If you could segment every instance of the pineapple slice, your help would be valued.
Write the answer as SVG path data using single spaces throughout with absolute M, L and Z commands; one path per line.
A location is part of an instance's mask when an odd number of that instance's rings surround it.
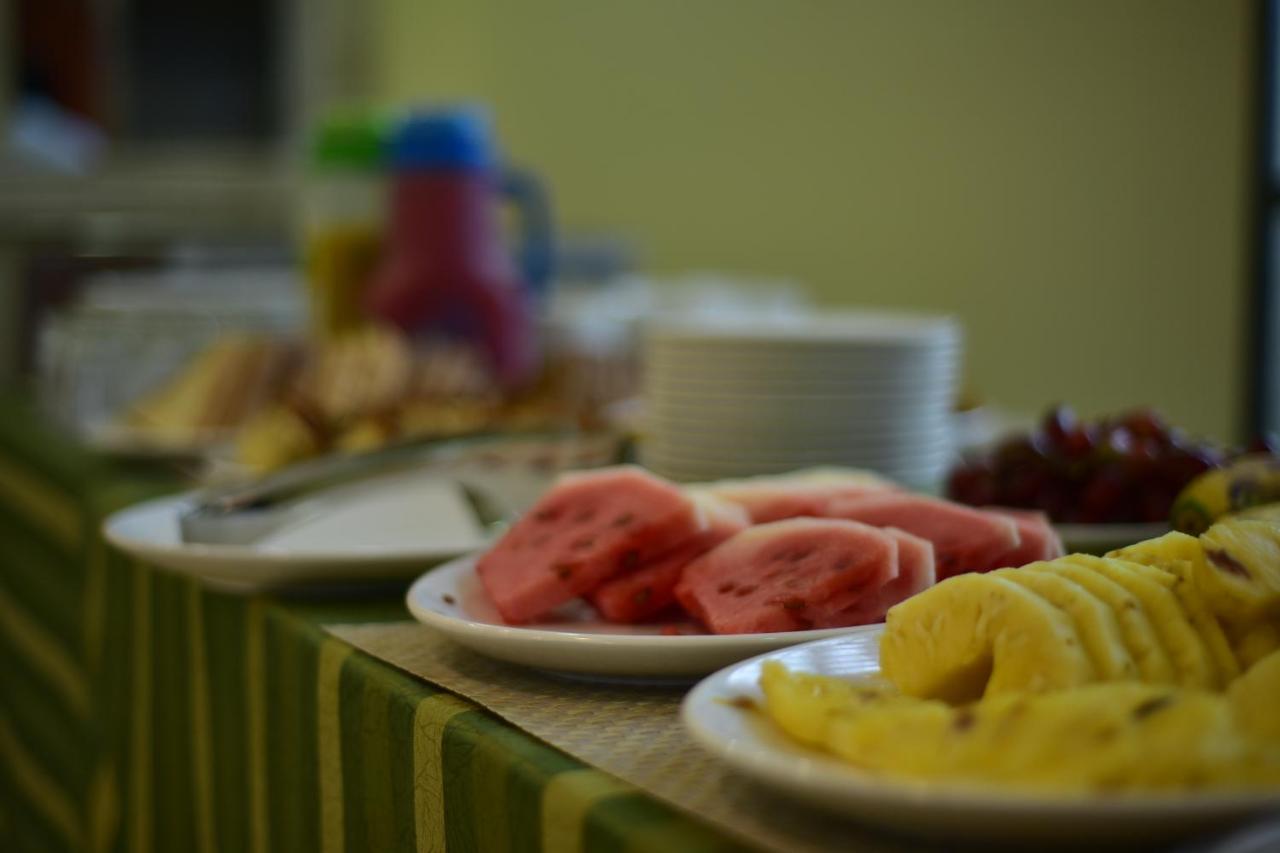
M 785 731 L 796 740 L 811 746 L 822 746 L 827 740 L 828 725 L 833 715 L 873 703 L 900 705 L 908 701 L 889 686 L 868 681 L 859 683 L 799 672 L 791 673 L 779 661 L 765 661 L 762 668 L 760 683 L 765 699 L 765 712 Z
M 914 779 L 943 779 L 956 775 L 956 766 L 963 766 L 960 757 L 968 743 L 963 735 L 957 736 L 957 720 L 965 720 L 968 708 L 956 709 L 942 701 L 911 699 L 908 704 L 895 707 L 872 705 L 847 713 L 833 715 L 824 748 L 849 763 L 878 774 L 887 773 Z
M 1213 688 L 1220 686 L 1221 679 L 1214 666 L 1204 642 L 1191 625 L 1177 598 L 1170 589 L 1177 582 L 1175 577 L 1160 570 L 1122 560 L 1076 555 L 1063 559 L 1087 567 L 1125 588 L 1141 603 L 1173 665 L 1176 684 L 1190 687 Z
M 1023 570 L 1050 573 L 1071 579 L 1108 605 L 1118 620 L 1126 647 L 1135 661 L 1142 681 L 1152 684 L 1169 684 L 1175 681 L 1173 665 L 1159 638 L 1151 621 L 1138 599 L 1124 587 L 1086 566 L 1071 562 L 1065 557 L 1046 564 L 1035 564 Z
M 1246 508 L 1229 514 L 1224 519 L 1237 519 L 1266 521 L 1275 524 L 1280 524 L 1280 503 L 1269 503 Z
M 1247 670 L 1260 661 L 1280 649 L 1280 621 L 1272 620 L 1262 620 L 1255 622 L 1240 624 L 1227 624 L 1226 629 L 1232 647 L 1243 669 Z
M 993 573 L 1038 594 L 1063 611 L 1073 620 L 1087 652 L 1100 678 L 1104 680 L 1135 680 L 1139 678 L 1138 666 L 1125 644 L 1118 619 L 1109 607 L 1085 588 L 1065 577 L 1045 572 L 1024 571 L 1020 569 L 1002 569 Z
M 1176 582 L 1173 589 L 1193 627 L 1203 640 L 1220 675 L 1222 684 L 1230 683 L 1241 671 L 1240 663 L 1209 603 L 1197 586 L 1195 579 L 1208 569 L 1204 550 L 1199 538 L 1175 531 L 1107 554 L 1108 558 L 1116 558 L 1161 569 L 1173 577 Z
M 1129 790 L 1178 790 L 1280 783 L 1280 727 L 1271 711 L 1280 690 L 1280 657 L 1243 679 L 1229 699 L 1211 692 L 1125 682 L 1086 685 L 1040 694 L 1005 694 L 960 707 L 863 689 L 833 678 L 788 672 L 781 664 L 767 665 L 761 679 L 767 698 L 765 712 L 790 731 L 796 720 L 804 720 L 806 740 L 869 772 L 919 780 L 947 780 L 1082 794 Z M 779 720 L 778 709 L 785 707 L 791 723 Z M 823 737 L 814 739 L 815 720 Z
M 1231 718 L 1222 700 L 1213 694 L 1125 682 L 1092 685 L 1031 697 L 1000 697 L 982 702 L 975 710 L 975 723 L 957 762 L 965 775 L 1020 787 L 1077 792 L 1120 789 L 1190 788 L 1215 771 L 1230 770 L 1243 757 L 1234 737 Z
M 1280 713 L 1276 712 L 1280 704 L 1280 650 L 1270 654 L 1251 667 L 1246 673 L 1230 685 L 1228 693 L 1236 720 L 1242 729 L 1257 737 L 1280 743 Z
M 1080 636 L 1070 618 L 1039 595 L 1004 578 L 990 575 L 967 574 L 953 577 L 895 606 L 888 612 L 880 652 L 881 672 L 904 694 L 958 703 L 1007 692 L 1035 692 L 1095 681 L 1097 673 L 1084 650 Z
M 1221 623 L 1213 613 L 1204 597 L 1195 586 L 1195 569 L 1193 563 L 1179 561 L 1168 564 L 1167 569 L 1178 580 L 1173 589 L 1191 625 L 1201 638 L 1220 677 L 1222 687 L 1230 684 L 1242 672 L 1242 665 L 1225 632 Z
M 1172 564 L 1178 562 L 1195 563 L 1204 560 L 1204 551 L 1199 539 L 1181 532 L 1173 531 L 1157 538 L 1146 540 L 1127 547 L 1109 552 L 1105 557 L 1122 559 L 1135 563 L 1166 569 Z
M 1280 528 L 1274 522 L 1246 519 L 1230 519 L 1215 524 L 1200 537 L 1207 560 L 1198 565 L 1197 584 L 1216 613 L 1227 621 L 1246 622 L 1269 616 L 1280 616 Z

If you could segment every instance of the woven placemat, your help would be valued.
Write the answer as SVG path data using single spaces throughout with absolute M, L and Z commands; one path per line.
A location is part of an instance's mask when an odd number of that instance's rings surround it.
M 501 663 L 465 650 L 416 622 L 370 625 L 328 625 L 326 630 L 361 650 L 415 676 L 456 693 L 579 760 L 607 772 L 757 847 L 782 851 L 916 851 L 941 849 L 875 834 L 872 830 L 799 807 L 733 774 L 689 738 L 679 720 L 679 704 L 688 688 L 597 682 L 562 677 Z

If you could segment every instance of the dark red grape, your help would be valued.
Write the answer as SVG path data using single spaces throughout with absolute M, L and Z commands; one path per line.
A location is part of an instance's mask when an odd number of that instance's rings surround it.
M 948 481 L 947 492 L 949 497 L 960 502 L 975 506 L 984 506 L 993 503 L 996 497 L 995 479 L 990 467 L 982 462 L 975 462 L 954 469 Z
M 1127 413 L 1124 417 L 1122 423 L 1136 438 L 1150 439 L 1162 444 L 1166 443 L 1169 438 L 1168 426 L 1155 411 L 1149 408 L 1140 408 Z
M 1064 455 L 1068 458 L 1077 459 L 1090 455 L 1095 449 L 1097 442 L 1097 432 L 1085 425 L 1076 425 L 1066 432 L 1062 438 L 1060 446 Z
M 1150 408 L 1135 409 L 1112 418 L 1081 422 L 1070 408 L 1060 404 L 1046 411 L 1035 433 L 1008 437 L 984 458 L 970 460 L 951 474 L 947 493 L 956 500 L 978 506 L 994 504 L 1041 509 L 1056 521 L 1123 522 L 1164 519 L 1173 498 L 1188 481 L 1227 460 L 1223 451 L 1211 445 L 1188 440 L 1183 432 L 1170 427 Z M 1264 438 L 1266 450 L 1277 449 L 1278 437 Z M 1252 447 L 1261 450 L 1265 445 L 1256 442 Z
M 1082 520 L 1091 523 L 1101 523 L 1115 520 L 1124 514 L 1125 506 L 1130 489 L 1127 476 L 1118 468 L 1109 466 L 1100 470 L 1086 485 L 1080 495 L 1078 509 Z
M 1077 419 L 1073 410 L 1068 406 L 1060 404 L 1051 408 L 1046 414 L 1041 423 L 1040 432 L 1047 440 L 1051 447 L 1061 447 L 1066 436 L 1077 424 Z
M 1009 472 L 1002 480 L 998 496 L 1001 502 L 1013 507 L 1036 508 L 1039 495 L 1053 482 L 1051 472 L 1044 467 L 1032 464 L 1026 464 Z
M 1147 522 L 1159 522 L 1168 520 L 1177 491 L 1155 483 L 1144 489 L 1140 495 L 1137 508 L 1141 520 Z
M 1273 433 L 1263 433 L 1255 436 L 1246 447 L 1246 452 L 1251 453 L 1265 453 L 1274 455 L 1280 452 L 1280 439 Z
M 996 448 L 993 459 L 996 472 L 1002 474 L 1014 471 L 1029 463 L 1033 464 L 1043 459 L 1042 450 L 1030 436 L 1021 435 L 1007 439 Z
M 1158 463 L 1162 480 L 1167 487 L 1180 489 L 1196 477 L 1220 465 L 1222 460 L 1221 455 L 1212 449 L 1189 446 L 1171 447 Z
M 1099 442 L 1099 447 L 1101 454 L 1104 458 L 1121 458 L 1129 456 L 1135 443 L 1135 439 L 1132 433 L 1125 427 L 1121 425 L 1109 427 Z

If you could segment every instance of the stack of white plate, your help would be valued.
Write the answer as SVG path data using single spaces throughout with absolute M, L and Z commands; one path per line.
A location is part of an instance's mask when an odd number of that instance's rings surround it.
M 933 488 L 944 475 L 951 458 L 951 412 L 960 363 L 961 337 L 958 325 L 951 318 L 868 312 L 832 312 L 814 316 L 710 322 L 666 319 L 650 323 L 645 336 L 646 431 L 641 448 L 642 462 L 662 475 L 686 481 L 776 473 L 809 466 L 833 465 L 869 468 L 913 487 Z

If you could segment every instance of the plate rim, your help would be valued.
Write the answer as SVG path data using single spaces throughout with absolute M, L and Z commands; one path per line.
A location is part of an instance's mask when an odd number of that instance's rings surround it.
M 191 504 L 198 494 L 199 490 L 189 490 L 139 501 L 115 511 L 102 520 L 98 529 L 107 542 L 134 557 L 158 561 L 170 555 L 189 563 L 206 563 L 215 570 L 222 564 L 231 563 L 271 564 L 278 566 L 320 566 L 335 567 L 357 563 L 374 564 L 403 563 L 418 560 L 447 560 L 459 556 L 457 551 L 402 550 L 364 553 L 324 551 L 278 551 L 254 549 L 250 546 L 214 543 L 157 543 L 121 535 L 116 528 L 123 521 L 133 516 L 161 510 L 170 505 L 176 508 Z
M 825 800 L 827 811 L 852 815 L 852 808 L 834 809 L 829 805 L 833 798 L 925 806 L 980 813 L 1017 811 L 1022 818 L 1041 816 L 1060 818 L 1079 815 L 1105 819 L 1154 819 L 1175 810 L 1193 817 L 1206 817 L 1229 809 L 1232 813 L 1280 807 L 1280 790 L 1215 791 L 1207 793 L 1118 793 L 1060 796 L 978 785 L 962 785 L 894 779 L 863 772 L 819 751 L 796 744 L 784 751 L 753 734 L 749 740 L 735 743 L 706 722 L 704 708 L 729 705 L 715 691 L 724 690 L 731 675 L 742 669 L 757 666 L 770 658 L 806 647 L 847 642 L 864 642 L 884 632 L 881 624 L 875 633 L 827 638 L 766 652 L 729 665 L 699 681 L 682 700 L 679 718 L 696 743 L 737 771 L 767 787 L 803 797 L 814 806 Z

